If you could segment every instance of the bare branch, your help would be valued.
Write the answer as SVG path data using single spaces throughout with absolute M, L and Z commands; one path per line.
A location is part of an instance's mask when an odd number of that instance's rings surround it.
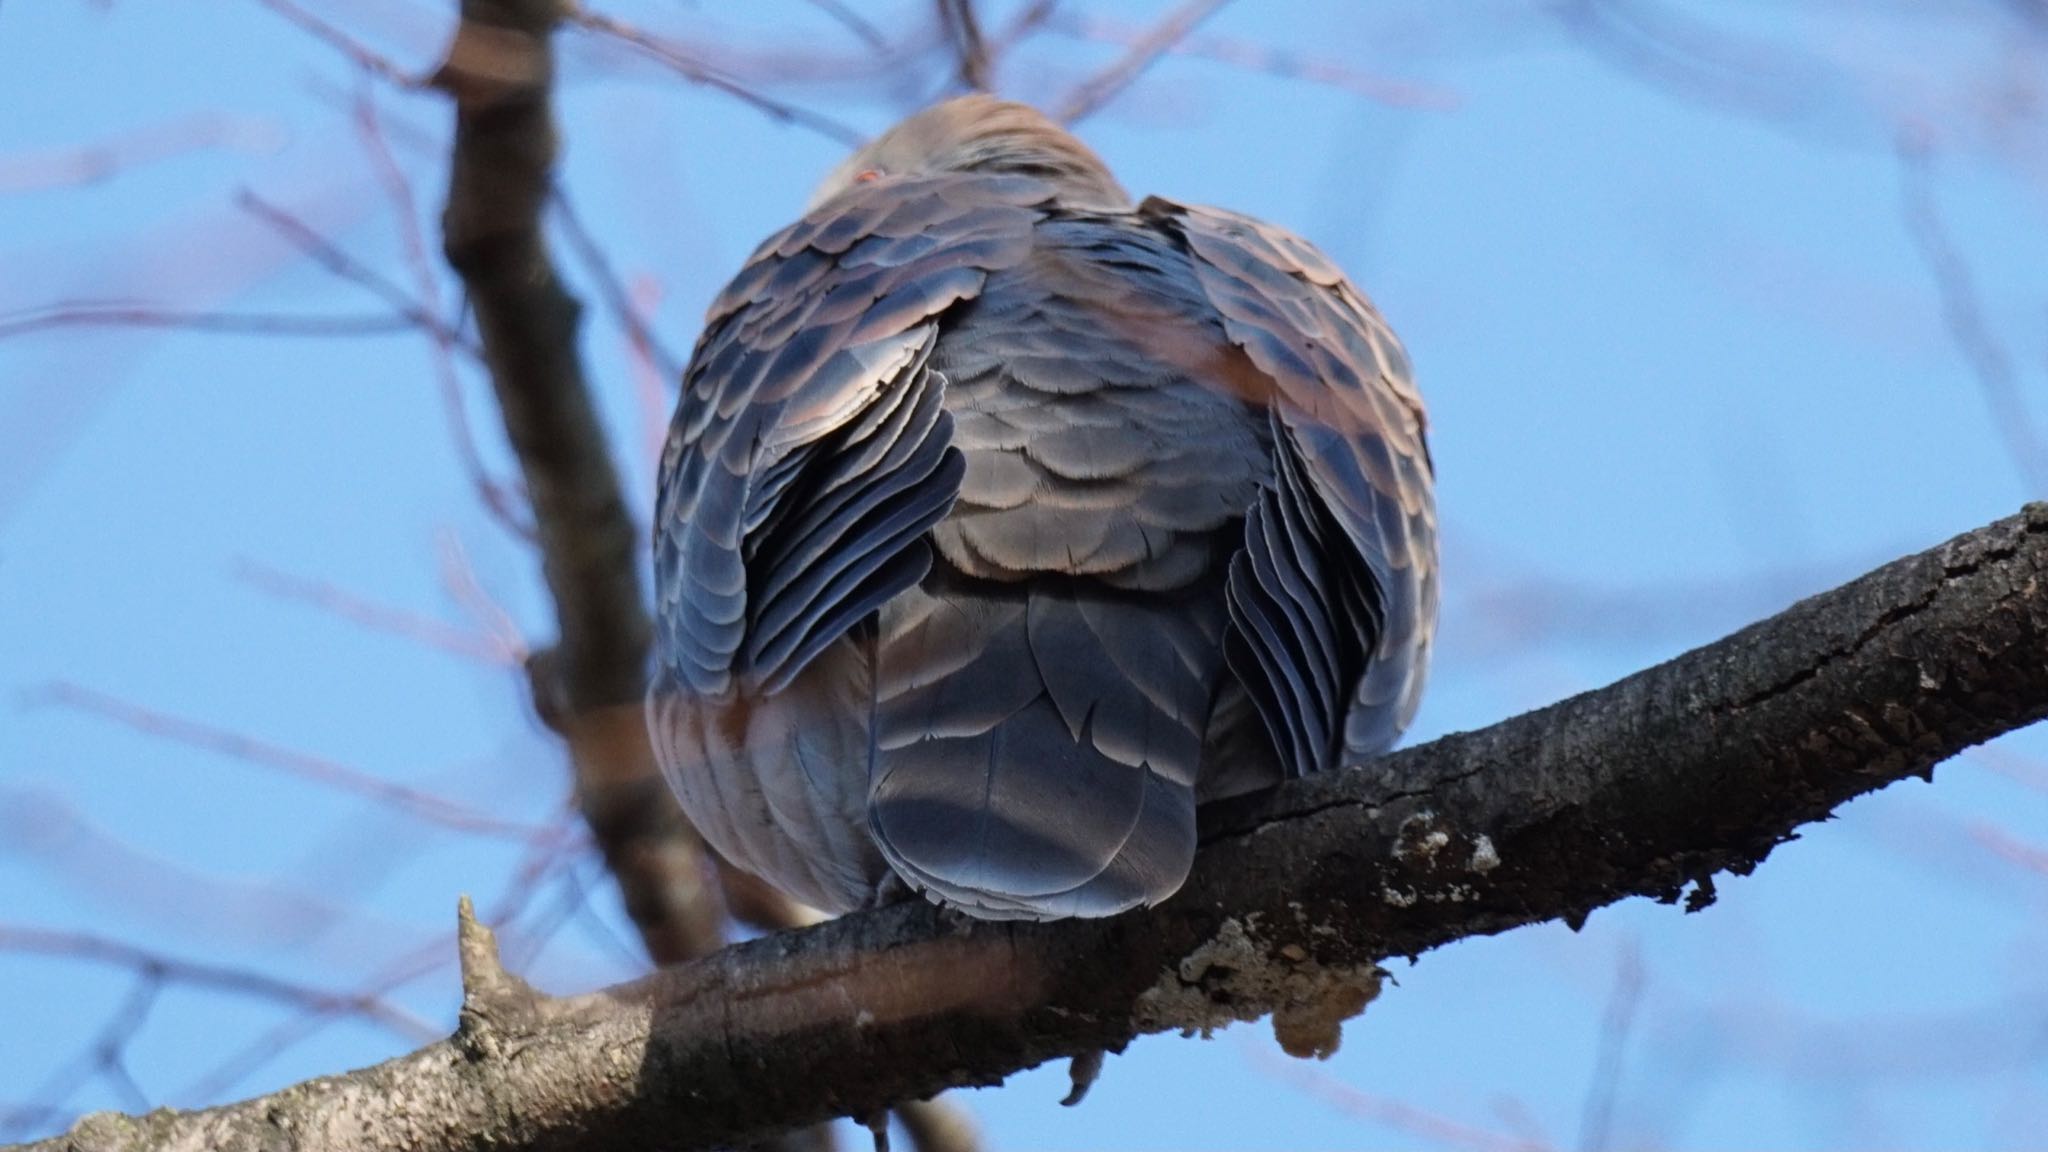
M 733 867 L 720 865 L 721 887 L 729 915 L 738 922 L 759 931 L 772 932 L 803 927 L 822 922 L 825 918 L 822 914 L 794 902 L 781 892 L 757 877 Z
M 63 681 L 53 681 L 23 697 L 29 705 L 51 704 L 102 717 L 142 733 L 194 747 L 365 798 L 422 821 L 471 834 L 524 841 L 543 835 L 544 828 L 503 820 L 461 804 L 328 759 L 288 749 L 235 732 L 152 709 L 117 696 Z
M 658 769 L 641 712 L 651 634 L 637 564 L 642 535 L 633 524 L 579 354 L 580 304 L 568 293 L 548 251 L 540 217 L 554 190 L 553 31 L 566 14 L 558 0 L 463 0 L 461 22 L 437 81 L 456 98 L 455 146 L 444 226 L 444 253 L 467 287 L 505 425 L 532 494 L 546 579 L 558 619 L 559 641 L 527 662 L 536 708 L 568 744 L 579 806 L 652 961 L 665 965 L 705 956 L 723 945 L 724 919 L 709 853 L 683 816 Z M 783 1138 L 784 1149 L 829 1148 L 830 1130 L 819 1128 Z M 490 62 L 486 75 L 464 71 L 478 58 Z
M 865 134 L 831 117 L 777 100 L 751 88 L 700 59 L 684 45 L 590 9 L 575 0 L 562 0 L 560 22 L 628 47 L 678 73 L 690 82 L 725 92 L 780 123 L 804 128 L 853 148 L 864 142 Z
M 1189 34 L 1162 50 L 1168 55 L 1209 60 L 1256 73 L 1338 89 L 1398 109 L 1448 110 L 1459 106 L 1458 94 L 1443 88 L 1385 78 L 1337 61 L 1307 56 L 1242 39 L 1212 35 Z M 1142 26 L 1080 12 L 1049 13 L 1041 22 L 1051 31 L 1077 39 L 1133 47 L 1142 44 L 1149 33 Z
M 327 991 L 251 970 L 179 958 L 118 940 L 89 933 L 38 929 L 0 923 L 0 951 L 43 955 L 112 965 L 155 976 L 158 980 L 227 992 L 309 1010 L 359 1016 L 406 1040 L 418 1042 L 438 1037 L 440 1029 L 377 995 Z
M 637 337 L 631 328 L 627 332 L 634 392 L 639 416 L 643 462 L 646 475 L 656 476 L 665 446 L 676 395 L 680 390 L 681 371 L 668 375 L 657 361 L 657 347 Z M 662 292 L 660 283 L 650 275 L 635 278 L 622 304 L 644 328 L 646 316 L 652 316 L 658 308 Z
M 824 13 L 847 29 L 867 47 L 878 52 L 887 52 L 890 47 L 887 40 L 875 26 L 839 0 L 806 0 L 810 5 Z
M 441 580 L 449 595 L 468 613 L 472 620 L 497 640 L 505 650 L 517 652 L 522 663 L 532 655 L 524 634 L 508 610 L 482 586 L 458 537 L 451 531 L 444 529 L 436 535 Z
M 2004 747 L 1996 745 L 1988 745 L 1972 751 L 1967 758 L 1971 762 L 2035 792 L 2048 796 L 2048 763 L 2020 755 Z
M 343 54 L 359 70 L 403 89 L 416 90 L 428 86 L 425 79 L 408 71 L 335 26 L 316 16 L 291 0 L 255 0 L 261 5 L 302 29 L 317 40 Z
M 969 91 L 993 92 L 993 62 L 982 33 L 973 0 L 935 0 L 940 28 L 952 46 L 956 62 L 956 82 Z
M 618 323 L 628 334 L 636 351 L 647 358 L 663 381 L 680 382 L 685 363 L 661 339 L 647 322 L 609 259 L 575 210 L 566 190 L 558 184 L 553 191 L 553 202 L 563 233 L 597 286 L 600 295 Z
M 1577 924 L 1593 909 L 1635 894 L 1705 906 L 1717 871 L 1749 872 L 1800 825 L 1822 819 L 1848 799 L 1931 769 L 1960 750 L 2048 714 L 2048 503 L 1894 563 L 1715 643 L 1601 689 L 1521 717 L 1204 810 L 1197 864 L 1184 890 L 1157 907 L 1115 918 L 1042 924 L 969 922 L 914 901 L 755 941 L 602 993 L 537 1003 L 514 1019 L 466 1018 L 451 1039 L 380 1065 L 239 1105 L 135 1119 L 102 1113 L 35 1149 L 261 1149 L 289 1136 L 300 1150 L 404 1146 L 410 1149 L 716 1147 L 958 1086 L 989 1083 L 1047 1059 L 1120 1046 L 1142 1032 L 1211 1028 L 1273 1012 L 1290 1027 L 1356 1010 L 1378 985 L 1378 961 L 1550 918 Z
M 1055 106 L 1051 114 L 1055 120 L 1071 125 L 1091 115 L 1119 95 L 1158 59 L 1205 20 L 1223 7 L 1230 0 L 1190 0 L 1174 9 L 1148 32 L 1132 42 L 1126 54 L 1100 73 L 1084 81 Z
M 506 432 L 525 475 L 559 633 L 555 647 L 528 660 L 537 710 L 568 742 L 580 805 L 652 958 L 662 964 L 704 955 L 722 944 L 722 916 L 706 879 L 705 852 L 667 791 L 649 745 L 640 711 L 651 632 L 638 565 L 642 536 L 631 517 L 577 348 L 582 306 L 565 289 L 546 246 L 540 215 L 552 192 L 556 141 L 550 103 L 553 62 L 549 39 L 561 8 L 550 0 L 466 0 L 461 23 L 437 82 L 456 97 L 456 133 L 442 246 L 468 291 Z M 489 60 L 487 74 L 464 71 L 478 59 Z
M 328 1008 L 310 1008 L 268 1030 L 197 1077 L 175 1098 L 202 1101 L 214 1100 L 266 1064 L 343 1017 L 341 1012 Z M 549 835 L 528 844 L 498 900 L 494 902 L 483 921 L 500 928 L 522 914 L 537 896 L 548 878 L 577 852 L 586 847 L 572 832 L 574 813 L 567 813 L 550 827 Z M 456 959 L 452 934 L 446 934 L 384 966 L 356 989 L 355 995 L 381 997 L 444 968 Z
M 2028 842 L 1997 826 L 1986 822 L 1978 822 L 1971 825 L 1969 831 L 1974 840 L 2003 861 L 2048 878 L 2048 848 Z
M 367 599 L 329 582 L 304 577 L 246 558 L 236 558 L 233 569 L 234 577 L 269 595 L 308 604 L 362 627 L 398 636 L 458 656 L 496 666 L 517 667 L 526 657 L 523 647 L 509 644 L 502 638 L 447 624 L 432 617 Z
M 268 336 L 329 338 L 334 337 L 403 335 L 417 331 L 418 325 L 409 318 L 384 314 L 360 315 L 329 315 L 195 311 L 136 302 L 69 299 L 0 315 L 0 339 L 34 333 L 73 328 L 135 328 Z
M 1808 130 L 1841 107 L 1843 93 L 1819 59 L 1754 37 L 1739 35 L 1688 15 L 1680 6 L 1645 0 L 1558 0 L 1544 7 L 1572 37 L 1599 58 L 1625 72 L 1692 101 L 1789 129 Z
M 83 147 L 0 155 L 0 194 L 97 184 L 157 162 L 212 149 L 273 150 L 282 145 L 284 134 L 280 126 L 267 122 L 216 115 L 196 115 L 127 132 L 109 140 Z
M 2037 433 L 2026 405 L 2014 365 L 1986 322 L 1974 277 L 1943 222 L 1935 199 L 1931 144 L 1923 134 L 1909 130 L 1901 134 L 1897 149 L 1903 177 L 1903 209 L 1907 231 L 1934 279 L 1949 336 L 1970 368 L 2010 460 L 2032 495 L 2048 494 L 2048 448 Z
M 353 120 L 393 209 L 416 292 L 424 307 L 437 318 L 442 315 L 440 279 L 432 260 L 411 183 L 387 141 L 372 91 L 366 86 L 358 94 L 353 106 Z M 431 338 L 432 362 L 459 461 L 484 507 L 502 527 L 516 538 L 531 540 L 534 532 L 521 515 L 516 495 L 492 478 L 484 463 L 469 420 L 462 384 L 453 357 L 457 337 L 445 321 L 425 329 Z
M 12 1109 L 0 1108 L 0 1138 L 10 1137 L 33 1124 L 45 1122 L 65 1104 L 79 1088 L 96 1077 L 105 1081 L 137 1111 L 149 1108 L 149 1096 L 139 1088 L 126 1065 L 125 1052 L 135 1036 L 145 1025 L 166 984 L 163 974 L 150 966 L 138 967 L 132 987 L 82 1052 L 47 1076 L 29 1096 L 40 1105 Z M 0 930 L 0 943 L 4 943 L 4 930 Z
M 1515 1136 L 1483 1129 L 1393 1098 L 1365 1091 L 1334 1077 L 1312 1062 L 1288 1059 L 1263 1049 L 1251 1053 L 1258 1070 L 1345 1115 L 1395 1130 L 1433 1146 L 1465 1152 L 1549 1152 L 1546 1146 Z
M 1610 1144 L 1614 1111 L 1618 1097 L 1626 1045 L 1642 1000 L 1645 978 L 1640 949 L 1631 941 L 1623 952 L 1608 1007 L 1603 1019 L 1592 1080 L 1583 1110 L 1578 1148 L 1585 1152 L 1603 1152 Z
M 991 55 L 999 60 L 1020 44 L 1047 26 L 1058 13 L 1058 0 L 1033 0 L 1019 9 L 998 31 L 991 41 Z
M 482 350 L 475 341 L 453 327 L 405 289 L 325 239 L 306 222 L 280 206 L 246 190 L 239 194 L 237 203 L 333 275 L 359 285 L 387 303 L 397 315 L 477 360 L 482 360 Z

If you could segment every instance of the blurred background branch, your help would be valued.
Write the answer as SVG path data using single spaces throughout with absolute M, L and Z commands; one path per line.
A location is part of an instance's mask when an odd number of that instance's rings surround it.
M 567 742 L 578 803 L 651 961 L 664 966 L 709 955 L 723 945 L 726 906 L 717 881 L 721 870 L 678 808 L 655 762 L 642 713 L 651 631 L 639 574 L 644 535 L 634 523 L 584 369 L 578 342 L 583 310 L 555 269 L 543 231 L 544 210 L 553 198 L 586 262 L 601 272 L 610 267 L 555 187 L 554 36 L 561 13 L 555 0 L 464 0 L 462 22 L 435 82 L 453 95 L 457 126 L 442 245 L 475 317 L 508 439 L 521 464 L 559 631 L 555 644 L 527 658 L 537 712 Z M 759 884 L 741 882 L 746 917 L 772 928 L 795 927 L 808 919 L 801 910 Z M 969 1127 L 936 1103 L 922 1106 L 914 1132 L 966 1149 Z M 819 1128 L 780 1140 L 789 1148 L 830 1148 L 830 1129 Z M 634 330 L 645 348 L 658 347 L 644 328 Z M 634 316 L 615 296 L 614 307 L 623 319 Z M 622 35 L 618 24 L 603 21 L 598 28 Z

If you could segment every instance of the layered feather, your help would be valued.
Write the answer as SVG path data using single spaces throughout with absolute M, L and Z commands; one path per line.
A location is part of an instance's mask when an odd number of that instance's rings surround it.
M 1435 520 L 1422 411 L 1401 348 L 1373 308 L 1318 251 L 1285 231 L 1230 213 L 1150 199 L 1134 210 L 1085 148 L 1059 151 L 1090 178 L 1054 181 L 990 171 L 915 170 L 925 153 L 1031 172 L 1031 133 L 1060 130 L 1002 104 L 1000 149 L 959 145 L 989 107 L 958 104 L 888 134 L 864 154 L 888 161 L 879 179 L 852 161 L 812 212 L 762 245 L 714 304 L 688 371 L 662 466 L 655 551 L 660 669 L 649 719 L 658 754 L 686 809 L 720 853 L 828 911 L 865 903 L 889 876 L 984 918 L 1099 916 L 1164 899 L 1181 885 L 1195 852 L 1195 802 L 1376 754 L 1397 739 L 1419 700 L 1437 603 Z

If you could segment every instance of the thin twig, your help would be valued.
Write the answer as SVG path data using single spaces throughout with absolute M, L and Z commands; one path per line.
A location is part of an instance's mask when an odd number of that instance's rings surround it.
M 151 1102 L 125 1065 L 124 1051 L 144 1026 L 166 983 L 163 972 L 150 965 L 139 966 L 133 985 L 96 1034 L 76 1056 L 52 1072 L 28 1096 L 41 1105 L 30 1108 L 0 1110 L 0 1139 L 13 1138 L 50 1113 L 61 1113 L 76 1091 L 96 1077 L 109 1082 L 126 1100 L 126 1106 L 137 1111 L 147 1110 Z M 6 929 L 0 928 L 0 949 L 6 949 Z
M 591 278 L 614 318 L 627 333 L 635 349 L 648 358 L 664 380 L 680 381 L 684 365 L 682 359 L 659 338 L 633 301 L 615 268 L 577 212 L 564 187 L 557 181 L 552 194 L 552 202 L 564 236 Z
M 474 338 L 447 324 L 402 287 L 334 245 L 298 216 L 246 189 L 237 196 L 237 204 L 338 278 L 357 284 L 391 306 L 395 313 L 418 327 L 448 338 L 452 347 L 481 362 L 482 348 Z
M 444 529 L 436 535 L 439 574 L 443 585 L 453 600 L 506 651 L 514 652 L 522 664 L 532 653 L 521 629 L 509 611 L 483 587 L 458 536 L 451 530 Z
M 2002 745 L 1994 743 L 1973 749 L 1962 758 L 2033 791 L 2048 796 L 2048 763 L 2021 755 Z
M 594 911 L 587 885 L 573 866 L 563 870 L 561 883 L 576 887 L 579 892 L 574 913 L 586 936 L 595 942 L 620 965 L 623 971 L 644 971 L 648 965 L 648 959 L 643 949 L 637 947 Z M 602 873 L 602 861 L 598 860 L 596 870 Z
M 218 1099 L 265 1065 L 347 1015 L 336 1005 L 311 1006 L 263 1033 L 191 1081 L 174 1099 L 204 1103 Z M 549 825 L 548 834 L 529 843 L 500 896 L 480 919 L 497 929 L 523 914 L 542 889 L 551 873 L 587 844 L 575 835 L 575 814 L 566 811 Z M 448 967 L 455 957 L 453 933 L 441 934 L 379 969 L 349 994 L 356 997 L 385 998 L 404 986 Z
M 236 558 L 232 571 L 237 579 L 271 596 L 305 603 L 363 627 L 412 640 L 432 648 L 499 667 L 518 667 L 525 655 L 524 648 L 508 645 L 502 638 L 451 625 L 427 615 L 372 601 L 329 582 L 297 575 L 247 558 Z
M 332 760 L 288 749 L 239 733 L 155 710 L 106 693 L 59 679 L 25 695 L 25 702 L 32 705 L 50 704 L 105 718 L 134 730 L 292 776 L 321 786 L 367 798 L 416 819 L 466 833 L 529 842 L 547 831 L 539 826 L 503 820 L 462 804 L 388 780 Z
M 1494 1132 L 1397 1100 L 1354 1087 L 1307 1062 L 1279 1055 L 1262 1046 L 1250 1048 L 1247 1056 L 1259 1071 L 1348 1116 L 1385 1127 L 1436 1146 L 1473 1152 L 1533 1152 L 1528 1143 L 1520 1138 Z
M 879 52 L 886 52 L 889 48 L 888 41 L 875 26 L 839 0 L 805 0 L 813 7 L 824 13 L 848 30 L 868 47 Z
M 48 930 L 0 923 L 0 951 L 42 955 L 124 967 L 174 983 L 211 989 L 308 1010 L 354 1015 L 378 1025 L 395 1036 L 411 1042 L 425 1042 L 444 1035 L 445 1031 L 375 994 L 334 992 L 247 969 L 176 957 L 123 941 L 85 932 Z
M 75 328 L 134 328 L 282 337 L 375 337 L 417 332 L 418 325 L 409 318 L 385 314 L 331 315 L 197 311 L 122 301 L 66 300 L 0 315 L 0 339 L 39 332 Z
M 672 394 L 681 382 L 681 372 L 669 373 L 655 361 L 655 350 L 629 333 L 629 349 L 642 432 L 641 439 L 645 476 L 651 477 L 657 474 L 665 447 L 675 401 Z M 631 286 L 626 304 L 644 324 L 644 317 L 655 314 L 661 298 L 661 286 L 652 276 L 640 276 Z M 643 485 L 643 491 L 651 490 L 651 485 Z
M 426 78 L 405 69 L 335 26 L 308 11 L 291 0 L 254 0 L 259 4 L 294 24 L 321 42 L 346 56 L 356 68 L 406 90 L 420 90 L 426 87 Z
M 535 538 L 534 529 L 520 513 L 516 497 L 508 487 L 493 478 L 483 460 L 468 416 L 462 385 L 453 359 L 454 332 L 444 321 L 427 329 L 433 354 L 433 365 L 459 461 L 486 510 L 511 536 L 531 543 Z M 415 279 L 415 289 L 425 308 L 437 317 L 441 315 L 440 280 L 429 250 L 410 181 L 386 140 L 372 92 L 366 87 L 358 93 L 353 110 L 358 133 L 372 159 L 396 217 L 408 265 Z
M 508 930 L 501 933 L 501 961 L 507 969 L 515 971 L 530 968 L 562 930 L 575 919 L 579 911 L 587 905 L 588 891 L 575 878 L 575 866 L 573 861 L 554 877 L 554 885 L 558 891 L 557 899 L 537 913 L 534 919 L 519 926 L 517 933 Z M 645 957 L 635 957 L 625 971 L 637 973 L 646 970 Z
M 1578 1146 L 1582 1152 L 1604 1152 L 1610 1141 L 1614 1112 L 1618 1098 L 1627 1042 L 1642 1000 L 1645 976 L 1639 947 L 1631 940 L 1622 953 L 1612 993 L 1604 1016 L 1591 1080 L 1583 1108 Z
M 1097 74 L 1081 83 L 1054 107 L 1053 118 L 1069 126 L 1095 113 L 1125 90 L 1155 62 L 1198 25 L 1223 7 L 1230 0 L 1193 0 L 1177 7 L 1145 34 L 1134 41 L 1125 55 Z
M 999 60 L 1024 41 L 1047 26 L 1058 12 L 1058 0 L 1034 0 L 1016 12 L 991 39 L 991 54 Z
M 2048 848 L 2021 839 L 2007 830 L 1989 822 L 1975 822 L 1969 828 L 1970 837 L 1988 851 L 2009 863 L 2048 878 Z
M 576 0 L 563 0 L 561 21 L 580 30 L 620 43 L 680 74 L 689 81 L 729 94 L 775 121 L 809 130 L 855 148 L 866 140 L 865 134 L 831 117 L 774 99 L 711 67 L 679 43 L 607 15 L 591 10 Z
M 992 60 L 982 33 L 973 0 L 936 0 L 937 15 L 942 32 L 952 45 L 956 63 L 955 79 L 964 90 L 985 92 L 993 90 Z
M 1941 301 L 1943 319 L 1951 339 L 1970 368 L 2008 457 L 2033 496 L 2048 495 L 2048 452 L 2029 415 L 2012 360 L 1987 323 L 1974 276 L 1941 218 L 1934 190 L 1932 147 L 1924 132 L 1909 130 L 1900 133 L 1897 148 L 1903 180 L 1903 211 L 1907 232 L 1928 266 Z
M 1668 92 L 1709 107 L 1748 116 L 1789 130 L 1811 129 L 1837 101 L 1838 84 L 1825 61 L 1809 53 L 1789 50 L 1759 38 L 1736 34 L 1685 14 L 1683 6 L 1639 0 L 1556 0 L 1542 7 L 1571 37 L 1601 59 Z
M 1208 60 L 1260 74 L 1338 89 L 1394 108 L 1448 110 L 1459 106 L 1458 94 L 1445 89 L 1380 77 L 1335 60 L 1306 56 L 1239 38 L 1192 34 L 1164 49 L 1167 55 Z M 1077 39 L 1130 47 L 1140 42 L 1147 33 L 1142 26 L 1085 13 L 1063 12 L 1042 21 L 1047 30 Z
M 205 113 L 133 130 L 102 142 L 75 148 L 0 155 L 0 194 L 85 186 L 100 183 L 152 164 L 212 149 L 247 151 L 273 150 L 282 140 L 282 129 L 269 123 Z

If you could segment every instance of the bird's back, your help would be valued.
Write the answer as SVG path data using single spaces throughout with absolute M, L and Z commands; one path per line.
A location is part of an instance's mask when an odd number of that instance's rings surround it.
M 1217 382 L 1199 379 L 1199 365 L 1221 359 L 1228 345 L 1179 252 L 1131 216 L 1059 216 L 1038 226 L 1031 258 L 996 276 L 942 333 L 933 356 L 966 465 L 958 503 L 933 532 L 938 559 L 924 584 L 883 608 L 879 625 L 877 745 L 869 819 L 884 855 L 915 884 L 992 916 L 1100 915 L 1162 898 L 1180 886 L 1193 851 L 1195 789 L 1210 715 L 1224 677 L 1225 562 L 1236 546 L 1243 514 L 1270 470 L 1263 418 Z
M 1375 755 L 1399 736 L 1418 700 L 1435 612 L 1435 527 L 1423 413 L 1399 345 L 1365 297 L 1304 240 L 1244 216 L 1153 199 L 1133 206 L 1086 147 L 1022 106 L 958 100 L 915 116 L 848 160 L 803 218 L 762 244 L 710 309 L 665 451 L 654 541 L 661 660 L 649 715 L 658 757 L 686 810 L 721 854 L 829 912 L 868 903 L 895 878 L 979 917 L 1099 916 L 1164 899 L 1181 885 L 1195 853 L 1195 802 Z

